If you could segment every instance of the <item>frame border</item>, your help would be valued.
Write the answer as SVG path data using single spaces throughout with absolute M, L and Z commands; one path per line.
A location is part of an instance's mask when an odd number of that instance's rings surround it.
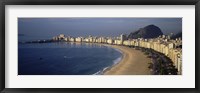
M 48 92 L 54 93 L 54 92 L 58 93 L 65 92 L 71 93 L 84 92 L 82 93 L 95 92 L 97 93 L 102 92 L 107 92 L 105 93 L 112 92 L 124 93 L 123 92 L 129 93 L 133 92 L 140 93 L 148 93 L 146 92 L 155 93 L 166 92 L 166 93 L 170 92 L 177 93 L 183 93 L 181 92 L 187 93 L 191 93 L 189 92 L 195 93 L 200 91 L 199 84 L 199 74 L 200 76 L 199 67 L 200 67 L 198 55 L 199 55 L 199 47 L 200 43 L 197 42 L 200 40 L 199 34 L 200 35 L 199 30 L 200 32 L 200 0 L 149 0 L 100 0 L 39 0 L 11 0 L 0 0 L 0 51 L 0 92 L 3 93 L 24 93 L 31 92 L 50 93 Z M 87 88 L 37 88 L 5 88 L 5 6 L 7 5 L 195 5 L 195 44 L 196 42 L 195 49 L 196 49 L 195 56 L 195 88 L 184 88 L 186 89 L 180 88 L 117 88 L 91 88 L 93 89 Z

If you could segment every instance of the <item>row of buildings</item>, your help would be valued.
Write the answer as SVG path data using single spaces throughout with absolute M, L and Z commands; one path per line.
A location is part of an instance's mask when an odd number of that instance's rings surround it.
M 85 37 L 77 37 L 75 38 L 70 36 L 66 36 L 63 34 L 58 35 L 60 36 L 53 37 L 53 40 L 58 41 L 60 40 L 68 42 L 79 42 L 96 43 L 101 43 L 117 45 L 133 46 L 137 47 L 141 47 L 145 48 L 152 49 L 158 52 L 163 53 L 163 54 L 171 59 L 174 65 L 177 69 L 178 70 L 178 74 L 182 74 L 182 42 L 181 38 L 177 38 L 176 40 L 170 39 L 170 37 L 165 35 L 160 36 L 156 38 L 148 39 L 139 38 L 137 39 L 127 39 L 126 35 L 123 34 L 118 37 L 96 37 L 90 36 L 83 38 Z

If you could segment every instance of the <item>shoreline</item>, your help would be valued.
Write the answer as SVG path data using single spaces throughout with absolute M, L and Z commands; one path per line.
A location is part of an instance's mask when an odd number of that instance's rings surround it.
M 119 50 L 122 52 L 122 57 L 121 57 L 122 59 L 116 64 L 110 67 L 104 71 L 103 70 L 103 75 L 151 75 L 150 69 L 148 68 L 149 64 L 147 64 L 151 62 L 151 59 L 147 57 L 144 53 L 139 50 L 135 50 L 135 49 L 124 46 L 120 46 L 112 45 L 102 44 L 105 46 L 111 47 Z
M 135 50 L 134 48 L 130 48 L 126 46 L 113 45 L 105 44 L 100 44 L 96 43 L 94 44 L 100 45 L 107 46 L 105 47 L 110 47 L 121 53 L 123 55 L 120 58 L 122 59 L 120 60 L 116 63 L 108 67 L 104 70 L 102 71 L 100 75 L 151 75 L 150 69 L 148 68 L 149 64 L 147 64 L 151 62 L 151 59 L 146 57 L 148 56 L 146 54 L 145 56 L 143 52 L 139 50 Z M 72 42 L 75 43 L 80 43 L 78 42 Z M 96 74 L 95 72 L 94 74 Z M 97 74 L 98 76 L 98 73 Z

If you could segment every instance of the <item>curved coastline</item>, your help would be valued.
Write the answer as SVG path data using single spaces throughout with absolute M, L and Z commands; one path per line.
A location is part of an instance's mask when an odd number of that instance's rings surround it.
M 151 62 L 151 59 L 149 58 L 140 51 L 139 50 L 135 50 L 135 49 L 123 46 L 110 45 L 104 44 L 104 46 L 106 46 L 114 48 L 120 50 L 122 54 L 123 55 L 121 60 L 116 64 L 108 68 L 104 71 L 103 72 L 104 75 L 151 75 L 151 73 L 149 69 L 148 68 L 149 64 L 147 64 Z
M 117 59 L 113 60 L 113 65 L 106 67 L 104 69 L 97 72 L 92 75 L 150 75 L 151 73 L 149 67 L 148 69 L 149 64 L 147 64 L 151 62 L 151 59 L 147 57 L 144 53 L 139 50 L 135 50 L 135 49 L 124 46 L 115 45 L 103 44 L 98 44 L 96 43 L 94 44 L 101 45 L 115 49 L 115 51 L 116 51 L 120 52 L 122 56 L 118 57 Z
M 121 56 L 117 58 L 114 60 L 113 59 L 113 64 L 109 66 L 108 66 L 101 70 L 93 74 L 94 75 L 104 75 L 105 72 L 109 70 L 114 66 L 118 64 L 120 61 L 121 63 L 121 61 L 123 58 L 123 52 L 120 50 L 116 48 L 114 48 L 106 44 L 98 44 L 96 45 L 100 45 L 114 49 L 114 50 L 119 52 L 121 55 Z

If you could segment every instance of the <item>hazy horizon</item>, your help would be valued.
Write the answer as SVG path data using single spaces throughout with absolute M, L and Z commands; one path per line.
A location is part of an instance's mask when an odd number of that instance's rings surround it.
M 109 36 L 114 37 L 118 36 L 123 33 L 128 35 L 132 32 L 134 32 L 140 28 L 153 24 L 159 27 L 164 34 L 175 33 L 175 34 L 182 31 L 182 18 L 91 18 L 79 18 L 73 17 L 75 18 L 18 18 L 18 34 L 22 34 L 34 36 L 46 36 L 50 37 L 55 36 L 59 34 L 63 34 L 76 37 L 81 36 L 86 36 L 90 35 L 95 36 Z

